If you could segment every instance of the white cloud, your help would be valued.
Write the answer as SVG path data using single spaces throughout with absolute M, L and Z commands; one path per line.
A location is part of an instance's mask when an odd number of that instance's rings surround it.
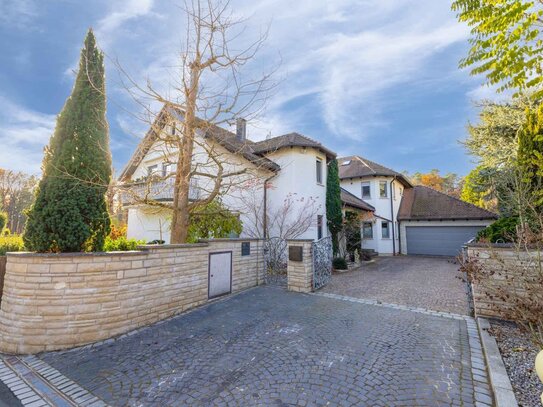
M 48 142 L 50 137 L 54 130 L 56 117 L 53 115 L 46 114 L 28 109 L 13 102 L 5 98 L 0 95 L 0 143 L 3 147 L 0 151 L 0 167 L 36 174 L 40 171 L 39 167 L 42 159 L 42 152 L 43 148 Z
M 498 93 L 497 91 L 498 87 L 496 86 L 481 85 L 474 88 L 467 92 L 467 96 L 469 100 L 475 102 L 479 101 L 486 100 L 497 102 L 501 102 L 505 101 L 510 100 L 514 92 L 510 90 Z
M 115 35 L 115 31 L 119 29 L 124 24 L 132 20 L 146 15 L 150 13 L 154 4 L 154 0 L 126 0 L 114 2 L 114 6 L 105 17 L 98 22 L 96 32 L 105 42 L 111 41 L 111 37 Z
M 0 22 L 2 25 L 11 26 L 28 29 L 33 27 L 28 25 L 38 14 L 37 5 L 35 0 L 0 0 Z

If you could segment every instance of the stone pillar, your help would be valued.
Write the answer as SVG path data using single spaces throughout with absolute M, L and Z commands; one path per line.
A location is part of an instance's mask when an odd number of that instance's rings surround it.
M 308 293 L 313 291 L 313 271 L 312 240 L 287 240 L 288 252 L 288 263 L 287 272 L 288 290 L 291 291 Z

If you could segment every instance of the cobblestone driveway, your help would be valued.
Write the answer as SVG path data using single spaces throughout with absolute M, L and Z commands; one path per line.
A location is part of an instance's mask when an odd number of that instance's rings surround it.
M 467 315 L 468 311 L 468 304 L 465 286 L 464 282 L 460 279 L 459 265 L 450 258 L 411 256 L 399 256 L 395 257 L 377 257 L 373 263 L 365 263 L 360 268 L 340 274 L 334 274 L 331 281 L 322 291 L 360 298 L 372 299 L 388 303 L 399 304 Z
M 177 406 L 238 405 L 311 406 L 316 405 L 385 406 L 474 406 L 476 399 L 491 403 L 484 373 L 474 368 L 481 368 L 481 350 L 471 319 L 458 316 L 443 316 L 316 295 L 295 294 L 274 287 L 260 287 L 212 304 L 110 343 L 91 348 L 42 354 L 42 359 L 105 401 L 117 406 L 138 405 Z

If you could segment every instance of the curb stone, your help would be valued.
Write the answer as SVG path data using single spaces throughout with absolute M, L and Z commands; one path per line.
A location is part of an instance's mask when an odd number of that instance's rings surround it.
M 495 398 L 495 403 L 496 407 L 518 407 L 518 405 L 511 383 L 504 364 L 495 338 L 490 335 L 488 331 L 490 324 L 486 318 L 477 317 L 477 324 L 479 331 L 490 378 L 490 382 Z

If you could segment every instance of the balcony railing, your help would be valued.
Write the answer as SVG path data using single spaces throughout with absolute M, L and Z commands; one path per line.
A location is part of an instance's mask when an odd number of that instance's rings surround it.
M 173 195 L 175 178 L 162 179 L 146 179 L 125 184 L 120 194 L 123 206 L 137 203 L 141 203 L 147 200 L 164 201 L 162 202 L 173 201 Z M 191 184 L 189 190 L 189 200 L 200 200 L 202 192 L 196 179 L 191 179 Z

